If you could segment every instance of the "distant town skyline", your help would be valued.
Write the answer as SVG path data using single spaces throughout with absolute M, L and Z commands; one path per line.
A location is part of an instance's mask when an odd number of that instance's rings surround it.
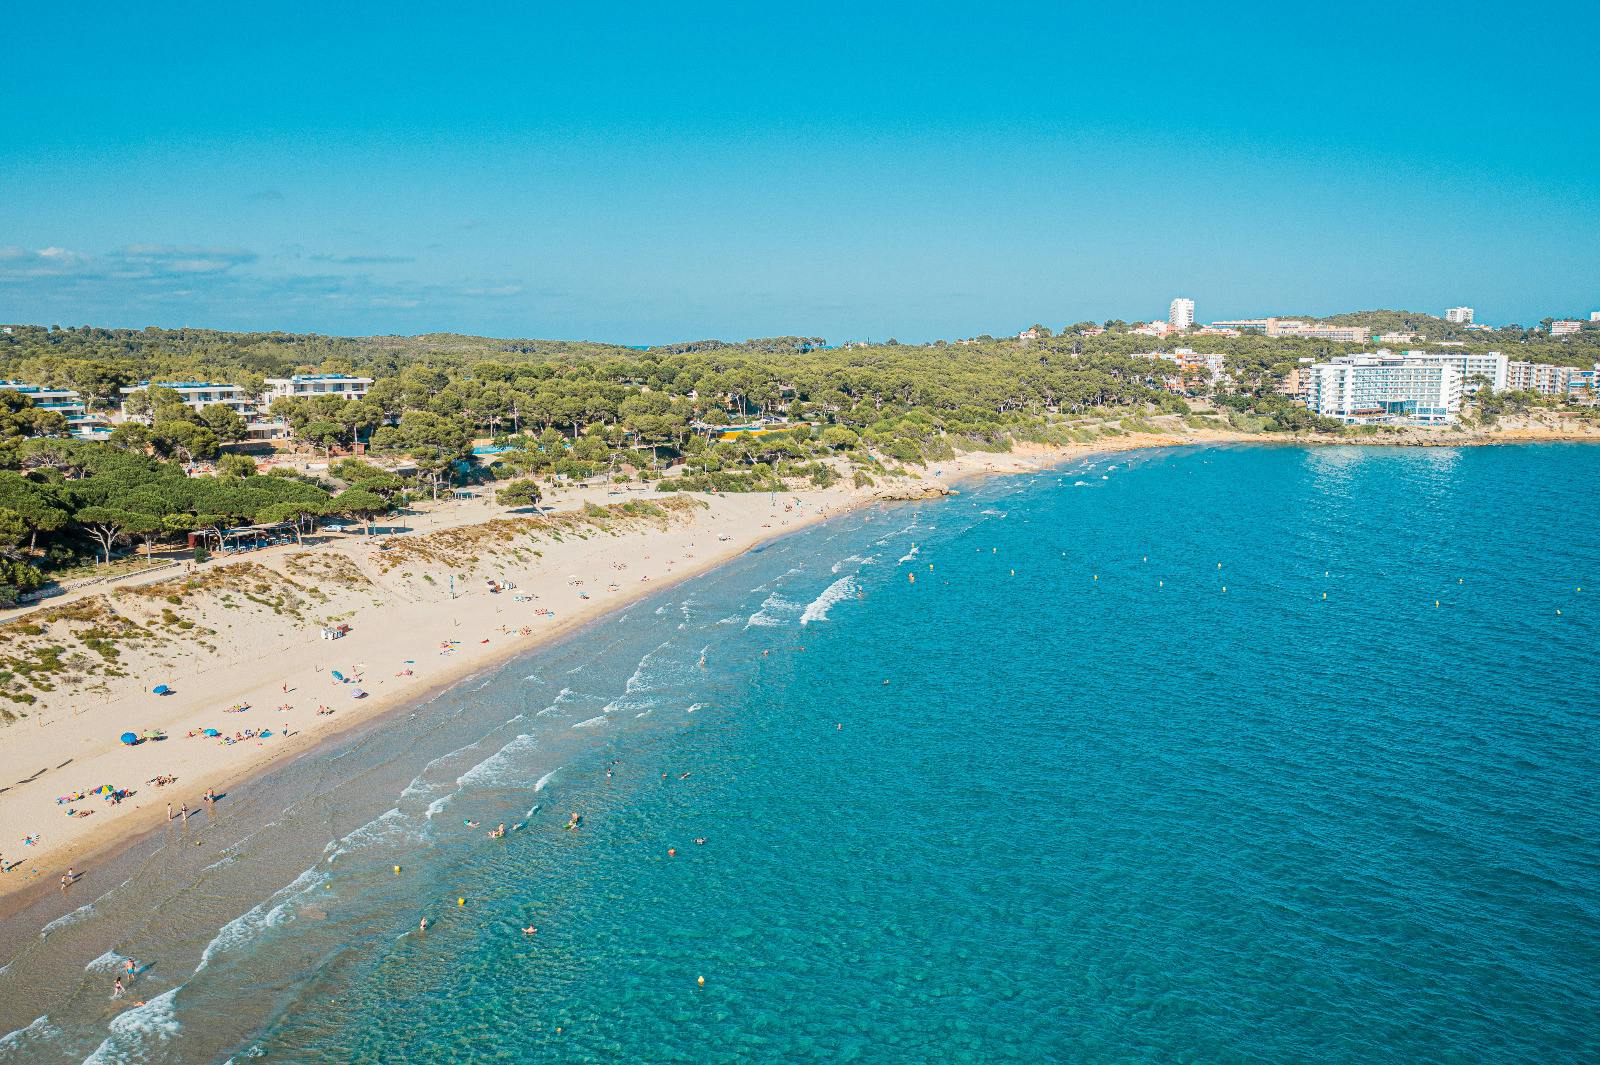
M 365 333 L 446 331 L 642 343 L 792 334 L 919 340 L 1014 332 L 1035 321 L 1158 320 L 1175 294 L 1196 300 L 1199 320 L 1471 304 L 1482 322 L 1530 324 L 1545 316 L 1587 316 L 1600 298 L 1600 143 L 1583 135 L 1600 82 L 1595 64 L 1547 62 L 1548 41 L 1566 36 L 1584 9 L 1561 3 L 1494 19 L 1497 56 L 1461 78 L 1415 79 L 1393 92 L 1394 42 L 1438 39 L 1435 12 L 1388 8 L 1345 11 L 1335 38 L 1318 10 L 1154 7 L 1083 9 L 1040 3 L 926 6 L 910 26 L 900 13 L 827 1 L 788 13 L 706 2 L 603 19 L 589 9 L 488 4 L 464 20 L 427 5 L 397 2 L 384 15 L 291 2 L 263 8 L 32 4 L 12 13 L 0 83 L 0 321 Z

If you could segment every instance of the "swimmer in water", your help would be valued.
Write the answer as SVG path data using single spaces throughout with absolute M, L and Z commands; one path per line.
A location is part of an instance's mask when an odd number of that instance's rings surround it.
M 426 917 L 422 917 L 419 922 L 419 933 L 425 933 L 429 923 Z
M 526 935 L 533 935 L 537 933 L 537 927 L 529 926 L 522 929 L 523 933 Z
M 680 774 L 677 779 L 684 780 L 692 774 L 689 772 L 685 772 Z
M 464 820 L 464 825 L 469 828 L 475 828 L 479 827 L 479 822 L 471 820 Z
M 705 837 L 699 837 L 694 839 L 694 843 L 697 845 L 705 845 Z
M 490 833 L 490 837 L 495 839 L 502 838 L 506 835 L 506 827 L 504 823 L 500 823 L 495 830 Z

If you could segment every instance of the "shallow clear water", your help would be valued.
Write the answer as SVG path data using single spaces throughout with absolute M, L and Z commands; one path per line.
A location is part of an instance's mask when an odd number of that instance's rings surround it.
M 956 499 L 875 510 L 788 538 L 243 790 L 219 824 L 156 843 L 134 878 L 23 951 L 0 980 L 0 1062 L 392 1062 L 813 1061 L 1582 1062 L 1600 1057 L 1600 731 L 1594 646 L 1600 631 L 1600 450 L 1573 446 L 1464 449 L 1206 449 L 1102 457 L 1047 474 L 986 482 Z M 132 1011 L 107 1002 L 108 968 L 122 954 L 152 962 Z M 497 821 L 524 826 L 497 842 L 484 834 Z

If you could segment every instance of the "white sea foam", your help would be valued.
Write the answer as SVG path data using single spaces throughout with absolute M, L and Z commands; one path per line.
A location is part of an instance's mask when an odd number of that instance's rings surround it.
M 457 785 L 463 787 L 493 786 L 521 782 L 506 778 L 507 771 L 513 768 L 518 754 L 537 748 L 538 742 L 531 736 L 523 734 L 513 739 L 493 755 L 469 769 L 457 778 Z
M 50 1042 L 60 1035 L 60 1030 L 52 1023 L 47 1015 L 38 1018 L 25 1027 L 0 1036 L 0 1051 L 24 1050 L 39 1044 Z
M 854 563 L 861 563 L 865 561 L 861 556 L 855 555 L 851 555 L 835 563 L 831 567 L 831 571 L 834 575 L 838 573 L 847 565 Z
M 992 508 L 986 508 L 980 511 L 981 515 L 996 516 L 1002 518 L 1007 516 L 1005 512 Z
M 685 713 L 693 713 L 709 704 L 699 702 L 691 704 L 686 710 Z
M 454 797 L 454 794 L 443 796 L 433 801 L 428 807 L 425 813 L 426 819 L 431 820 L 445 808 Z
M 772 592 L 763 602 L 760 608 L 748 618 L 745 628 L 756 627 L 778 627 L 787 623 L 788 617 L 801 609 L 798 604 L 786 599 L 780 593 Z
M 533 790 L 536 792 L 542 791 L 558 773 L 561 767 L 557 767 L 544 774 L 535 782 Z
M 829 612 L 834 605 L 850 597 L 855 592 L 856 584 L 854 576 L 846 576 L 833 583 L 806 608 L 800 619 L 802 625 L 827 620 Z
M 385 841 L 405 831 L 409 826 L 409 818 L 396 807 L 350 832 L 340 839 L 329 843 L 324 850 L 330 863 L 344 855 L 369 844 Z
M 576 723 L 572 727 L 576 729 L 590 728 L 602 726 L 607 723 L 608 719 L 604 714 Z
M 124 956 L 114 951 L 107 951 L 86 965 L 84 972 L 89 973 L 98 973 L 119 972 L 124 964 L 128 959 Z
M 163 1044 L 171 1040 L 182 1029 L 175 1015 L 174 999 L 179 988 L 174 988 L 119 1014 L 109 1024 L 110 1034 L 86 1060 L 83 1065 L 136 1065 L 154 1060 L 151 1055 Z
M 653 713 L 656 707 L 647 707 L 646 709 L 636 714 L 634 719 L 641 719 Z
M 316 865 L 302 873 L 291 883 L 251 909 L 223 926 L 203 950 L 195 972 L 203 971 L 217 955 L 253 941 L 270 928 L 277 927 L 292 917 L 295 905 L 307 899 L 317 890 L 327 883 L 329 876 Z
M 919 550 L 917 545 L 913 544 L 908 552 L 897 560 L 897 564 L 903 564 L 909 562 L 917 557 Z
M 89 903 L 53 920 L 41 928 L 39 935 L 41 939 L 48 937 L 52 933 L 76 923 L 87 917 L 94 909 L 93 904 Z

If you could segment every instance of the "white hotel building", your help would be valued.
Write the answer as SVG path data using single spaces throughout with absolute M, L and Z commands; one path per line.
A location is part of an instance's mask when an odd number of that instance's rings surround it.
M 248 418 L 255 406 L 254 399 L 241 387 L 230 383 L 192 382 L 143 382 L 135 386 L 118 389 L 124 397 L 123 417 L 127 419 L 126 398 L 138 393 L 145 392 L 151 387 L 167 389 L 175 392 L 184 404 L 198 411 L 214 404 L 226 405 L 242 416 Z
M 358 399 L 364 397 L 375 380 L 369 377 L 358 377 L 341 374 L 310 374 L 281 378 L 266 378 L 262 401 L 265 406 L 280 398 L 311 398 L 323 395 L 331 395 L 345 399 Z
M 1322 416 L 1352 424 L 1447 425 L 1459 412 L 1463 391 L 1463 375 L 1448 357 L 1415 359 L 1403 354 L 1384 351 L 1341 356 L 1303 369 L 1307 407 Z
M 1487 387 L 1496 392 L 1506 391 L 1510 364 L 1504 353 L 1492 352 L 1473 354 L 1462 352 L 1427 352 L 1419 350 L 1408 350 L 1401 353 L 1407 360 L 1427 365 L 1451 365 L 1461 374 L 1464 393 L 1474 394 L 1482 387 Z M 1383 355 L 1389 352 L 1380 349 L 1378 354 Z
M 58 412 L 66 419 L 70 435 L 80 439 L 103 439 L 108 435 L 103 416 L 90 414 L 80 393 L 71 389 L 40 386 L 12 380 L 0 380 L 0 390 L 15 391 L 30 400 L 35 408 Z

